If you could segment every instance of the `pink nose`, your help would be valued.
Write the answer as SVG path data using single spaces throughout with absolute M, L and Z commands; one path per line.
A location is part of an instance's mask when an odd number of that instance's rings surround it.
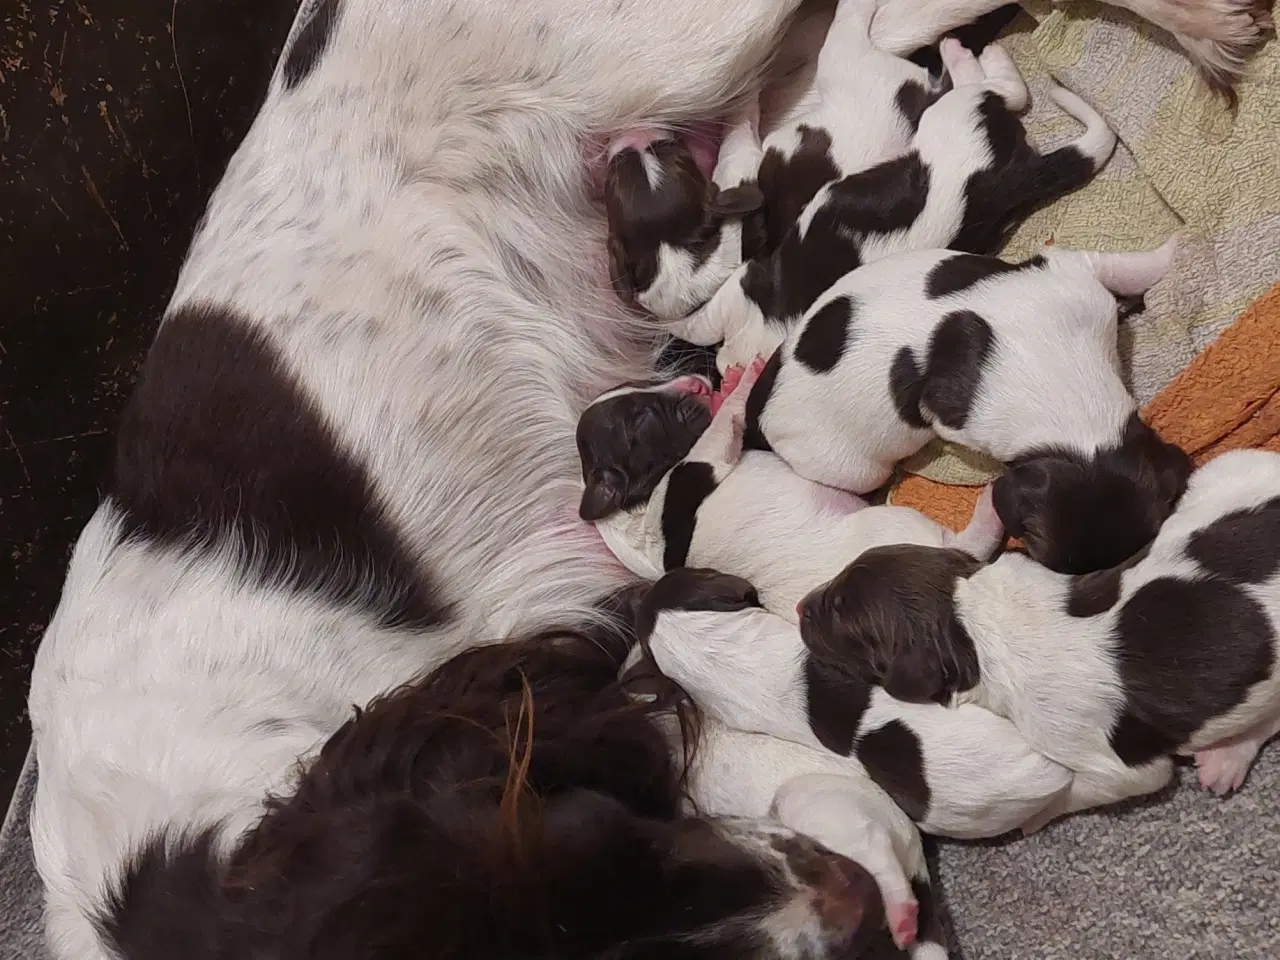
M 796 608 L 796 613 L 798 617 L 803 617 L 804 609 L 804 601 L 802 600 L 797 603 Z

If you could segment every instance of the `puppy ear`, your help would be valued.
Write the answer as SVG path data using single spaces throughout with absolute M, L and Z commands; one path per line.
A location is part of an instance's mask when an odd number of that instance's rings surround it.
M 1007 471 L 995 480 L 992 487 L 993 506 L 1008 535 L 1019 539 L 1023 534 L 1022 510 L 1016 485 Z
M 937 648 L 930 642 L 917 642 L 900 645 L 890 663 L 881 684 L 886 693 L 898 700 L 912 703 L 945 702 L 950 692 L 946 670 L 939 657 Z
M 731 612 L 760 607 L 758 593 L 751 583 L 742 578 L 721 573 L 712 569 L 678 568 L 667 573 L 655 584 L 646 601 L 646 606 L 656 612 L 660 610 L 677 610 Z
M 592 470 L 586 481 L 579 509 L 581 519 L 592 522 L 602 519 L 620 509 L 625 501 L 627 489 L 626 479 L 621 472 L 610 468 Z
M 738 186 L 713 192 L 707 201 L 707 211 L 713 214 L 728 217 L 739 217 L 760 209 L 764 204 L 764 196 L 759 187 L 752 183 L 744 183 Z

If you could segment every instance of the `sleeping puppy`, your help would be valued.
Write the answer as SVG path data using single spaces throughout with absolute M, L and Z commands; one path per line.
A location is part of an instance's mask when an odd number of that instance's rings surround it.
M 664 575 L 643 597 L 636 620 L 638 641 L 662 673 L 682 686 L 704 713 L 736 729 L 769 735 L 814 749 L 823 748 L 861 767 L 926 833 L 962 839 L 994 837 L 1027 823 L 1070 785 L 1071 772 L 1034 751 L 1012 723 L 974 705 L 951 709 L 935 704 L 914 704 L 893 699 L 880 688 L 826 667 L 806 652 L 797 627 L 761 608 L 755 589 L 747 581 L 710 570 L 681 568 Z
M 1080 573 L 1107 568 L 1129 557 L 1150 541 L 1181 495 L 1189 468 L 1185 454 L 1142 423 L 1122 378 L 1117 348 L 1117 296 L 1140 295 L 1167 272 L 1175 247 L 1172 240 L 1155 251 L 1098 254 L 1051 247 L 1021 264 L 940 250 L 897 255 L 853 271 L 822 296 L 773 356 L 747 401 L 746 445 L 773 451 L 807 479 L 863 494 L 888 480 L 894 465 L 936 436 L 982 451 L 1008 465 L 993 489 L 996 510 L 1010 535 L 1022 538 L 1031 557 L 1058 571 Z
M 603 192 L 609 230 L 607 243 L 611 281 L 622 300 L 660 317 L 685 315 L 710 298 L 728 276 L 744 259 L 755 255 L 762 243 L 762 219 L 750 215 L 760 212 L 764 200 L 755 180 L 762 155 L 758 132 L 758 101 L 752 96 L 725 137 L 712 176 L 708 179 L 699 163 L 697 145 L 669 130 L 659 130 L 621 138 L 610 145 Z
M 617 559 L 636 575 L 655 581 L 665 572 L 683 566 L 708 567 L 746 578 L 757 586 L 766 608 L 795 622 L 795 605 L 808 590 L 827 580 L 865 549 L 881 544 L 910 543 L 958 547 L 983 560 L 995 552 L 1004 533 L 987 489 L 966 529 L 958 534 L 907 506 L 868 506 L 856 496 L 802 479 L 775 456 L 766 452 L 743 453 L 743 429 L 748 396 L 764 364 L 758 359 L 748 371 L 728 370 L 723 387 L 726 397 L 706 426 L 714 400 L 706 383 L 690 377 L 655 387 L 629 385 L 608 392 L 588 408 L 579 421 L 577 435 L 584 480 L 579 516 L 593 523 Z
M 1076 577 L 1054 573 L 1020 554 L 1008 554 L 986 568 L 957 551 L 901 546 L 869 551 L 804 601 L 800 632 L 811 655 L 829 669 L 873 684 L 906 701 L 981 705 L 1013 721 L 1033 747 L 1076 773 L 1069 791 L 1042 819 L 1159 790 L 1171 779 L 1172 755 L 1195 755 L 1202 784 L 1220 795 L 1240 786 L 1261 744 L 1280 731 L 1280 453 L 1236 450 L 1195 471 L 1181 502 L 1146 552 L 1111 570 Z
M 1054 100 L 1087 128 L 1076 140 L 1043 156 L 1031 147 L 1016 112 L 1026 107 L 1029 92 L 1010 57 L 998 44 L 989 44 L 977 59 L 954 39 L 946 39 L 939 48 L 954 88 L 918 115 L 918 128 L 908 150 L 898 157 L 830 183 L 818 191 L 772 253 L 743 265 L 704 307 L 672 327 L 673 334 L 700 345 L 725 341 L 717 361 L 721 370 L 757 354 L 768 355 L 819 296 L 850 270 L 895 253 L 938 247 L 973 253 L 994 253 L 1012 229 L 1033 210 L 1088 182 L 1112 154 L 1117 138 L 1100 115 L 1075 94 L 1056 86 L 1049 91 Z

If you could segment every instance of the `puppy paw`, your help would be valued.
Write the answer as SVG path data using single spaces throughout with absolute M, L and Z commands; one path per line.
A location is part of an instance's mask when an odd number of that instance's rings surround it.
M 731 394 L 736 390 L 744 375 L 746 369 L 741 365 L 736 364 L 726 368 L 722 375 L 721 389 L 720 392 L 724 398 Z
M 894 942 L 899 948 L 905 948 L 914 943 L 917 935 L 918 917 L 918 905 L 916 901 L 904 901 L 888 905 L 886 912 L 891 934 Z
M 1197 752 L 1195 758 L 1201 785 L 1219 796 L 1224 796 L 1241 787 L 1259 749 L 1257 742 L 1250 740 L 1227 746 L 1217 747 Z
M 984 71 L 977 58 L 958 40 L 952 37 L 946 37 L 939 44 L 940 56 L 954 86 L 974 85 L 983 83 L 985 79 Z

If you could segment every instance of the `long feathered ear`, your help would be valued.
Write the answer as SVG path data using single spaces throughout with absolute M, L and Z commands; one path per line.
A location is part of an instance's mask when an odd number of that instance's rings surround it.
M 579 509 L 579 515 L 584 521 L 593 522 L 602 519 L 619 510 L 625 501 L 627 489 L 626 479 L 621 472 L 614 469 L 594 469 L 588 476 Z

